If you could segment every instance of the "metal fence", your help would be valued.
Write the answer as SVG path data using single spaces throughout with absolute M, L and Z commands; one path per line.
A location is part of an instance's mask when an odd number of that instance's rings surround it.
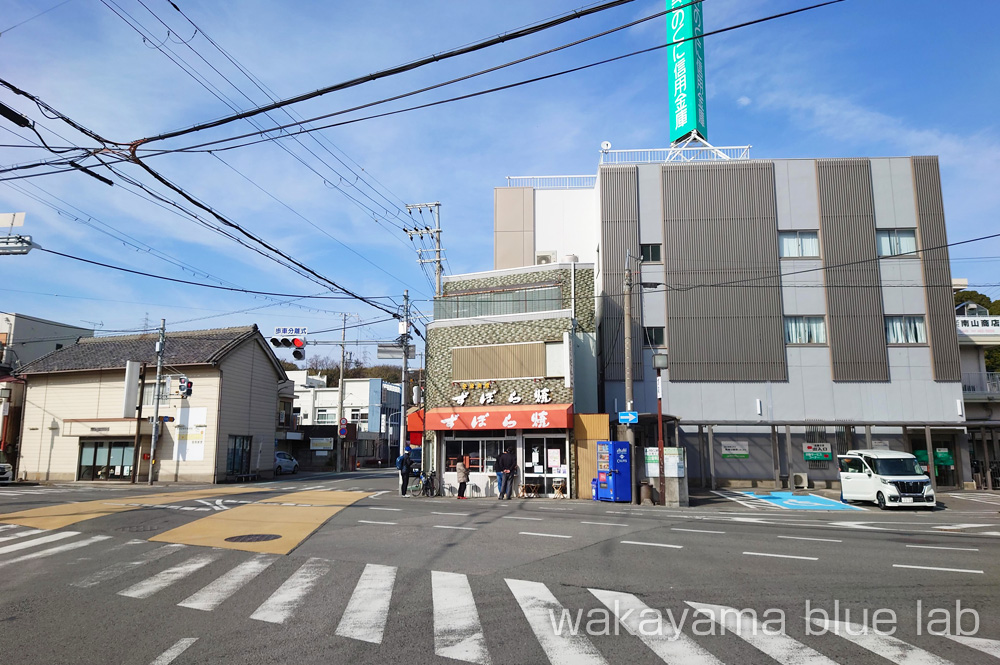
M 536 189 L 593 189 L 596 185 L 596 175 L 566 175 L 564 176 L 510 176 L 506 177 L 508 187 L 530 187 Z
M 494 316 L 559 310 L 563 308 L 561 289 L 558 285 L 538 288 L 468 294 L 443 297 L 434 300 L 434 319 L 439 320 L 470 317 Z
M 981 372 L 977 373 L 962 373 L 962 380 L 963 392 L 968 393 L 981 393 L 996 394 L 1000 393 L 1000 373 L 996 372 Z

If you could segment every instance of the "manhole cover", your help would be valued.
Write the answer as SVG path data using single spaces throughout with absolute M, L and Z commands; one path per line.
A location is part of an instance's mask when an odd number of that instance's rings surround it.
M 245 535 L 241 535 L 229 537 L 225 539 L 228 542 L 260 542 L 278 539 L 282 536 L 275 534 L 247 534 Z

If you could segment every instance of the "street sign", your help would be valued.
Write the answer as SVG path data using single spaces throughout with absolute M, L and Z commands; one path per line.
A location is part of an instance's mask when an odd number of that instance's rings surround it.
M 829 443 L 822 442 L 818 443 L 803 443 L 803 452 L 805 461 L 820 461 L 832 459 L 832 445 Z
M 638 422 L 638 412 L 632 411 L 628 411 L 624 412 L 619 412 L 618 417 L 620 424 L 634 424 Z
M 339 430 L 339 435 L 344 438 L 347 434 L 347 430 L 346 426 L 342 426 Z
M 396 344 L 377 344 L 377 359 L 402 359 L 403 355 L 403 350 L 401 346 Z M 415 359 L 415 345 L 407 345 L 407 359 Z
M 340 425 L 342 426 L 346 426 L 348 423 L 349 422 L 347 418 L 341 418 L 340 421 Z

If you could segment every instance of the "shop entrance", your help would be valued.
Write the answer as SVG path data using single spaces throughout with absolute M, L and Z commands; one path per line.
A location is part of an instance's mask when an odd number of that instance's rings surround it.
M 962 481 L 959 468 L 960 461 L 958 457 L 954 433 L 950 431 L 932 431 L 931 437 L 933 456 L 932 468 L 938 488 L 953 489 L 960 487 Z M 922 430 L 910 431 L 910 442 L 913 454 L 924 468 L 928 468 L 928 456 L 925 442 L 926 438 Z
M 523 482 L 527 489 L 533 485 L 537 494 L 555 495 L 557 487 L 561 488 L 560 492 L 568 494 L 569 466 L 568 437 L 564 434 L 557 436 L 535 437 L 525 436 L 523 452 Z
M 80 445 L 80 449 L 77 479 L 82 481 L 103 480 L 127 480 L 131 477 L 133 461 L 133 441 L 129 440 L 119 441 L 101 441 L 83 440 Z

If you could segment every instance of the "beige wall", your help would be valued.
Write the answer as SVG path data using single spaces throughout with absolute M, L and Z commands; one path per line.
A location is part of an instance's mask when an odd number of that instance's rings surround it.
M 123 419 L 124 369 L 28 376 L 22 433 L 20 472 L 32 480 L 52 481 L 76 479 L 81 439 L 104 440 L 132 440 L 135 432 L 134 419 Z M 208 366 L 201 368 L 185 368 L 183 372 L 194 384 L 193 396 L 185 401 L 174 397 L 160 407 L 160 416 L 177 416 L 181 406 L 206 408 L 208 429 L 206 433 L 205 460 L 201 462 L 175 462 L 171 460 L 177 436 L 177 421 L 165 424 L 157 445 L 156 457 L 160 460 L 159 480 L 211 482 L 214 474 L 213 460 L 218 402 L 218 372 Z M 142 427 L 142 452 L 149 451 L 151 426 L 146 422 Z M 147 391 L 154 388 L 155 368 L 147 368 Z M 140 462 L 140 477 L 148 477 L 148 462 Z M 143 408 L 143 420 L 154 414 L 152 405 Z M 168 373 L 176 377 L 180 372 L 174 369 Z M 109 431 L 93 432 L 95 426 Z M 176 391 L 175 379 L 170 387 Z
M 534 236 L 534 188 L 495 188 L 494 230 L 494 269 L 502 269 L 534 265 L 535 261 L 534 251 L 535 247 Z
M 269 350 L 264 348 L 255 336 L 230 353 L 220 365 L 222 382 L 220 395 L 222 408 L 217 435 L 217 460 L 220 481 L 224 479 L 229 436 L 253 436 L 251 471 L 257 470 L 266 478 L 272 474 L 278 398 L 277 393 L 279 373 L 269 358 Z

